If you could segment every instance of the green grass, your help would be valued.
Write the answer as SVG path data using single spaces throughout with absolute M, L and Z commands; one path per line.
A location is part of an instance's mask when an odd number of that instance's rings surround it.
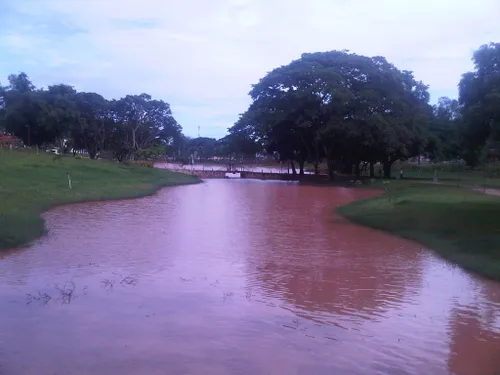
M 353 203 L 339 208 L 338 212 L 356 223 L 389 232 L 419 242 L 449 260 L 465 268 L 500 281 L 500 198 L 477 193 L 467 189 L 450 186 L 425 184 L 409 181 L 393 181 L 387 185 L 379 183 L 373 186 L 385 186 L 386 193 L 378 197 Z
M 0 153 L 0 250 L 21 246 L 45 233 L 44 222 L 40 215 L 44 211 L 56 205 L 87 201 L 132 198 L 153 194 L 159 187 L 194 183 L 198 181 L 195 177 L 180 174 L 161 169 L 132 166 L 111 162 L 82 159 L 78 160 L 71 157 L 56 158 L 52 155 L 44 154 L 37 155 L 35 151 L 10 151 L 3 149 Z M 68 172 L 72 180 L 72 190 L 68 185 Z
M 496 164 L 487 165 L 478 170 L 472 170 L 466 169 L 465 165 L 459 164 L 420 164 L 397 163 L 393 165 L 392 172 L 393 177 L 398 177 L 400 168 L 403 167 L 405 177 L 418 180 L 425 180 L 432 181 L 436 174 L 439 182 L 445 183 L 451 185 L 500 188 L 500 166 Z

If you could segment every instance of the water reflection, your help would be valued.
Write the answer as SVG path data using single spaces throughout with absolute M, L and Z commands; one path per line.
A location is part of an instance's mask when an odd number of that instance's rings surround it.
M 155 196 L 137 200 L 94 203 L 61 207 L 46 214 L 49 234 L 29 248 L 10 252 L 0 257 L 0 374 L 140 374 L 333 374 L 490 374 L 500 366 L 500 284 L 473 277 L 446 263 L 418 245 L 365 228 L 355 227 L 334 214 L 333 207 L 377 193 L 369 190 L 301 186 L 294 183 L 214 180 L 200 185 L 165 189 Z M 57 287 L 75 285 L 70 303 L 63 304 Z M 50 294 L 48 303 L 27 302 L 26 295 L 36 296 Z

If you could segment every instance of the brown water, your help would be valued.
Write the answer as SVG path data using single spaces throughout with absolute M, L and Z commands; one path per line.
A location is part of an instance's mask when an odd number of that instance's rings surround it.
M 50 233 L 31 247 L 2 255 L 0 262 L 0 375 L 89 374 L 97 375 L 160 374 L 422 374 L 491 375 L 500 370 L 500 284 L 482 280 L 448 264 L 416 244 L 350 224 L 333 214 L 332 207 L 375 194 L 366 190 L 313 187 L 274 182 L 213 180 L 200 185 L 164 189 L 155 196 L 136 200 L 82 204 L 57 208 L 45 214 Z M 54 283 L 63 289 L 66 282 L 66 297 L 54 288 Z

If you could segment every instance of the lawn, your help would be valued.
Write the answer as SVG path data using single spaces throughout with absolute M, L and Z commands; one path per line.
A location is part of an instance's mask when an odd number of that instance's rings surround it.
M 405 177 L 418 180 L 425 180 L 432 181 L 436 176 L 439 182 L 457 186 L 466 186 L 485 187 L 500 188 L 500 165 L 491 163 L 476 170 L 467 169 L 465 165 L 461 164 L 420 164 L 397 163 L 393 165 L 392 171 L 393 177 L 398 177 L 400 168 L 403 168 Z
M 385 194 L 375 198 L 356 202 L 339 208 L 339 213 L 359 224 L 383 230 L 421 243 L 447 259 L 453 261 L 464 268 L 495 279 L 500 280 L 500 198 L 474 192 L 469 189 L 452 186 L 427 184 L 402 180 L 382 185 L 386 190 Z
M 35 151 L 11 151 L 4 149 L 0 151 L 0 250 L 21 246 L 45 233 L 44 222 L 40 215 L 44 211 L 56 205 L 78 202 L 138 197 L 152 194 L 162 186 L 178 185 L 198 182 L 197 178 L 160 169 L 120 164 L 115 162 L 64 157 L 60 158 L 41 153 L 37 155 Z M 71 176 L 72 190 L 68 186 L 68 172 Z

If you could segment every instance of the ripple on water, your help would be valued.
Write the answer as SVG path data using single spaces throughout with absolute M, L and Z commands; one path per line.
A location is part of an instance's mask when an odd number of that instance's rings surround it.
M 29 374 L 51 373 L 74 374 L 166 374 L 423 374 L 492 374 L 500 368 L 500 284 L 480 279 L 448 264 L 417 244 L 353 225 L 334 214 L 333 207 L 377 194 L 371 190 L 301 186 L 293 183 L 218 180 L 198 185 L 164 189 L 155 196 L 134 200 L 81 204 L 56 208 L 44 214 L 50 233 L 31 247 L 0 255 L 0 374 Z M 59 291 L 72 282 L 75 286 L 70 303 Z M 46 304 L 40 296 L 46 293 L 52 297 Z

